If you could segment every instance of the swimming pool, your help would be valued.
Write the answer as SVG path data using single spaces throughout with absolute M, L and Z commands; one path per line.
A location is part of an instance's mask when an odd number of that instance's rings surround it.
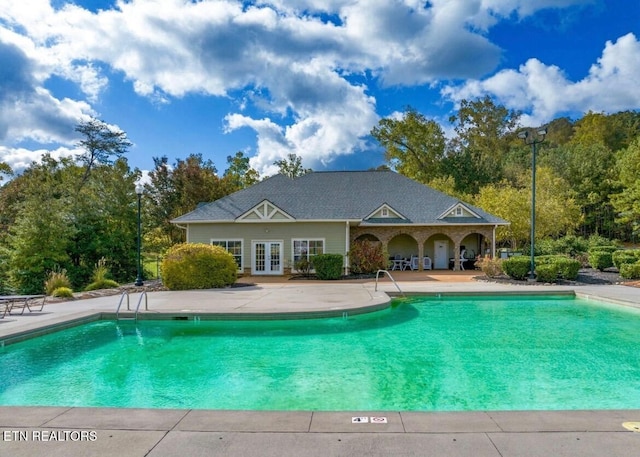
M 26 405 L 275 410 L 370 410 L 423 411 L 581 409 L 640 409 L 640 312 L 615 306 L 603 306 L 566 296 L 542 297 L 538 296 L 494 297 L 417 297 L 397 301 L 391 309 L 356 317 L 289 321 L 99 321 L 10 345 L 0 351 L 0 405 Z

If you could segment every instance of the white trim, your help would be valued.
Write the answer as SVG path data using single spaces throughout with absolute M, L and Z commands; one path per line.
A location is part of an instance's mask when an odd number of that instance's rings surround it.
M 322 254 L 326 253 L 326 238 L 302 237 L 304 238 L 291 238 L 291 272 L 299 272 L 295 268 L 295 241 L 304 241 L 308 242 L 313 241 L 322 241 Z M 307 251 L 307 259 L 309 258 L 309 254 Z
M 284 263 L 284 240 L 275 240 L 269 239 L 265 240 L 259 239 L 251 240 L 251 269 L 252 275 L 282 275 L 284 271 L 283 267 Z M 270 270 L 268 271 L 259 271 L 261 272 L 256 271 L 256 244 L 264 243 L 270 247 L 271 244 L 280 244 L 280 259 L 279 270 L 275 271 Z M 270 254 L 267 250 L 265 253 L 265 265 L 270 259 Z
M 384 203 L 362 219 L 365 221 L 370 218 L 374 215 L 379 212 L 383 212 L 385 209 L 389 214 L 386 216 L 381 216 L 382 218 L 389 217 L 387 218 L 396 217 L 406 220 L 408 219 L 404 216 L 402 214 L 386 203 Z
M 476 218 L 481 219 L 481 217 L 477 213 L 473 211 L 461 202 L 457 202 L 446 210 L 436 218 L 441 219 L 448 217 L 462 217 L 465 215 L 459 215 L 455 214 L 457 209 L 461 209 L 467 212 Z
M 266 199 L 244 213 L 237 217 L 236 222 L 262 222 L 266 221 L 273 222 L 288 222 L 296 220 L 286 212 L 268 200 Z M 277 214 L 284 216 L 284 219 L 272 219 Z M 248 219 L 250 216 L 257 216 L 257 219 Z
M 240 242 L 240 250 L 241 248 L 240 257 L 240 268 L 236 271 L 240 272 L 244 272 L 244 239 L 238 238 L 214 238 L 210 239 L 210 244 L 213 244 L 215 242 L 227 242 L 227 251 L 228 249 L 228 242 Z

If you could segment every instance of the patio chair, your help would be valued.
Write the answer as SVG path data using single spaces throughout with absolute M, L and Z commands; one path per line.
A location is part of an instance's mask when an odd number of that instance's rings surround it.
M 1 299 L 0 297 L 0 319 L 5 317 L 5 315 L 9 313 L 10 308 L 11 304 L 10 301 Z
M 413 271 L 415 271 L 419 269 L 419 260 L 418 256 L 412 256 L 410 262 L 410 269 Z
M 431 270 L 432 268 L 432 261 L 430 257 L 426 256 L 424 257 L 423 258 L 423 270 Z
M 5 310 L 8 314 L 12 313 L 15 308 L 21 308 L 22 310 L 20 314 L 24 314 L 25 309 L 28 309 L 30 313 L 36 311 L 40 312 L 42 311 L 46 301 L 46 295 L 16 295 L 14 296 L 7 296 L 1 297 L 9 302 L 8 309 L 9 310 Z M 40 309 L 35 309 L 38 307 L 38 303 L 35 302 L 40 299 L 42 300 L 39 303 Z
M 400 255 L 398 254 L 396 254 L 393 258 L 392 263 L 393 261 L 392 270 L 401 269 L 402 263 L 402 259 Z
M 465 271 L 464 264 L 464 263 L 466 260 L 465 255 L 466 251 L 464 248 L 460 253 L 460 267 L 462 271 Z

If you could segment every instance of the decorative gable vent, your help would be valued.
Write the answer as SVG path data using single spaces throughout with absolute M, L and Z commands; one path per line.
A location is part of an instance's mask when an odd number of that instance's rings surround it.
M 471 217 L 480 219 L 481 217 L 475 212 L 463 204 L 459 202 L 448 209 L 439 216 L 438 215 L 438 219 L 453 218 L 467 218 Z
M 295 220 L 294 218 L 278 207 L 267 200 L 266 199 L 237 218 L 237 222 L 251 222 L 276 221 L 286 222 Z
M 407 219 L 402 214 L 391 207 L 385 203 L 379 207 L 363 219 L 366 220 L 372 219 Z

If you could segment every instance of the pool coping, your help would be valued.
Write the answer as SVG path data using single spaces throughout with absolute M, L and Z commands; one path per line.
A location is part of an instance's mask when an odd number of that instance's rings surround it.
M 640 434 L 623 427 L 624 422 L 640 423 L 640 410 L 423 412 L 415 411 L 353 411 L 335 412 L 313 411 L 240 411 L 95 408 L 63 407 L 18 407 L 2 406 L 0 410 L 0 454 L 19 456 L 41 455 L 56 450 L 65 455 L 72 455 L 80 449 L 83 455 L 181 456 L 194 454 L 211 455 L 343 455 L 353 453 L 372 455 L 466 455 L 494 457 L 549 455 L 569 456 L 632 455 L 640 446 Z M 632 293 L 628 300 L 628 291 L 599 288 L 565 291 L 559 288 L 541 289 L 518 288 L 513 290 L 492 290 L 489 284 L 487 294 L 512 294 L 523 295 L 571 293 L 581 298 L 640 308 L 640 294 Z M 93 430 L 99 436 L 95 442 L 9 442 L 3 439 L 4 431 L 24 430 L 30 431 Z M 38 328 L 52 331 L 84 321 L 91 321 L 114 312 L 106 311 L 84 310 Z M 435 288 L 409 286 L 404 295 L 465 295 L 482 293 L 458 285 L 451 291 L 445 283 Z M 353 417 L 387 417 L 387 423 L 350 423 Z M 23 332 L 34 331 L 36 323 Z M 398 296 L 388 289 L 386 296 Z M 252 313 L 240 312 L 246 317 Z

